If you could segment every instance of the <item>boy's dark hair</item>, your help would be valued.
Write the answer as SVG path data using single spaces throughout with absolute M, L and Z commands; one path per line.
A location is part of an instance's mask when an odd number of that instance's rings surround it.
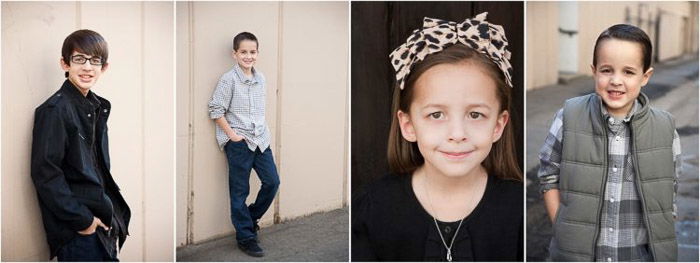
M 417 143 L 403 139 L 396 114 L 400 110 L 408 114 L 414 95 L 414 87 L 419 77 L 432 67 L 443 64 L 452 64 L 469 63 L 482 69 L 496 84 L 496 95 L 499 101 L 499 113 L 506 111 L 511 112 L 512 101 L 511 88 L 506 84 L 505 77 L 499 67 L 486 56 L 462 44 L 455 44 L 439 52 L 429 55 L 422 61 L 415 64 L 405 84 L 404 90 L 400 90 L 397 85 L 394 90 L 392 108 L 392 120 L 388 142 L 387 154 L 390 170 L 393 174 L 411 174 L 425 162 L 418 148 Z M 516 158 L 515 141 L 512 121 L 509 121 L 504 128 L 501 138 L 493 144 L 491 151 L 482 163 L 488 174 L 502 179 L 522 181 L 522 174 Z
M 597 67 L 597 50 L 599 45 L 603 40 L 612 39 L 616 39 L 634 42 L 640 44 L 642 51 L 643 72 L 645 72 L 651 67 L 652 46 L 651 42 L 647 34 L 639 28 L 635 26 L 627 24 L 618 24 L 610 27 L 601 33 L 597 39 L 594 47 L 593 66 Z
M 233 38 L 233 50 L 236 51 L 238 50 L 240 43 L 244 40 L 250 40 L 255 42 L 256 44 L 256 50 L 259 45 L 258 41 L 255 35 L 251 33 L 247 32 L 242 32 L 238 34 Z
M 76 51 L 92 56 L 97 56 L 101 58 L 103 65 L 107 64 L 108 54 L 108 48 L 107 43 L 100 34 L 92 30 L 82 29 L 74 32 L 67 36 L 63 43 L 62 50 L 62 59 L 66 64 L 70 65 L 71 61 L 71 56 L 75 50 Z M 68 77 L 68 73 L 66 72 L 64 77 Z

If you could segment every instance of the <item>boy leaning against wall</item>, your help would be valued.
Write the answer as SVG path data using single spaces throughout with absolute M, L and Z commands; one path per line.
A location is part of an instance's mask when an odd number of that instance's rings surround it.
M 31 176 L 36 189 L 47 239 L 50 249 L 50 259 L 57 257 L 58 261 L 117 261 L 117 243 L 120 248 L 126 239 L 130 217 L 130 210 L 110 172 L 110 162 L 108 146 L 107 123 L 111 108 L 111 103 L 90 90 L 108 67 L 107 61 L 108 53 L 107 43 L 101 35 L 91 30 L 79 30 L 72 33 L 64 40 L 60 65 L 65 72 L 66 79 L 58 90 L 35 110 L 31 160 Z

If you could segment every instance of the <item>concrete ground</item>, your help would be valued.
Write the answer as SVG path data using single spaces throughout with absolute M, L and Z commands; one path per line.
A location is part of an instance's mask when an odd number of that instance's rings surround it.
M 655 72 L 647 86 L 641 89 L 650 97 L 652 106 L 669 111 L 676 119 L 676 126 L 681 138 L 683 163 L 677 198 L 678 214 L 676 225 L 679 247 L 679 261 L 698 261 L 698 92 L 698 57 L 684 57 L 678 59 L 655 64 Z M 594 84 L 591 77 L 578 77 L 570 80 L 567 84 L 549 86 L 527 92 L 527 142 L 526 146 L 527 212 L 527 261 L 545 261 L 547 253 L 547 248 L 551 235 L 551 224 L 547 217 L 542 200 L 536 175 L 539 165 L 537 156 L 546 136 L 553 117 L 557 110 L 562 107 L 564 101 L 569 98 L 594 92 Z
M 348 207 L 327 212 L 319 213 L 260 229 L 259 236 L 260 245 L 264 250 L 265 256 L 260 258 L 250 257 L 238 249 L 234 236 L 226 237 L 177 249 L 177 261 L 205 261 L 209 262 L 218 261 L 245 261 L 249 262 L 256 261 L 296 261 L 345 262 L 349 261 L 348 214 Z

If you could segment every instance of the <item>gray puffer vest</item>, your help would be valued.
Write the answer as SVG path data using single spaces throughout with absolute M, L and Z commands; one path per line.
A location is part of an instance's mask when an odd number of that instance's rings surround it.
M 560 204 L 553 227 L 554 234 L 550 246 L 550 258 L 555 261 L 594 261 L 599 229 L 599 225 L 607 178 L 608 142 L 606 123 L 601 112 L 601 99 L 596 93 L 566 100 L 564 108 L 563 140 L 559 187 L 560 193 Z M 642 93 L 638 97 L 641 107 L 633 116 L 630 122 L 631 149 L 633 164 L 636 171 L 635 182 L 642 204 L 645 225 L 648 233 L 650 253 L 655 261 L 677 261 L 677 247 L 673 216 L 674 168 L 672 145 L 675 126 L 672 116 L 667 112 L 649 107 L 648 97 Z

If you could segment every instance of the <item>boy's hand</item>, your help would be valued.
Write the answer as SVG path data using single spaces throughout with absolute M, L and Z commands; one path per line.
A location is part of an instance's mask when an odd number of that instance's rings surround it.
M 105 231 L 109 230 L 109 226 L 108 228 L 99 218 L 95 217 L 93 217 L 93 221 L 91 225 L 87 228 L 78 232 L 79 234 L 84 236 L 94 234 L 97 228 L 98 227 L 102 227 Z
M 216 124 L 225 132 L 230 140 L 234 142 L 238 142 L 244 139 L 244 137 L 239 135 L 231 128 L 229 124 L 223 116 L 215 120 Z
M 559 208 L 560 203 L 560 199 L 559 190 L 557 189 L 551 189 L 544 193 L 544 203 L 550 220 L 552 224 L 554 224 L 556 219 L 556 215 Z
M 238 142 L 244 139 L 244 137 L 236 134 L 233 132 L 229 132 L 231 133 L 227 133 L 227 134 L 229 138 L 230 139 L 234 142 Z

